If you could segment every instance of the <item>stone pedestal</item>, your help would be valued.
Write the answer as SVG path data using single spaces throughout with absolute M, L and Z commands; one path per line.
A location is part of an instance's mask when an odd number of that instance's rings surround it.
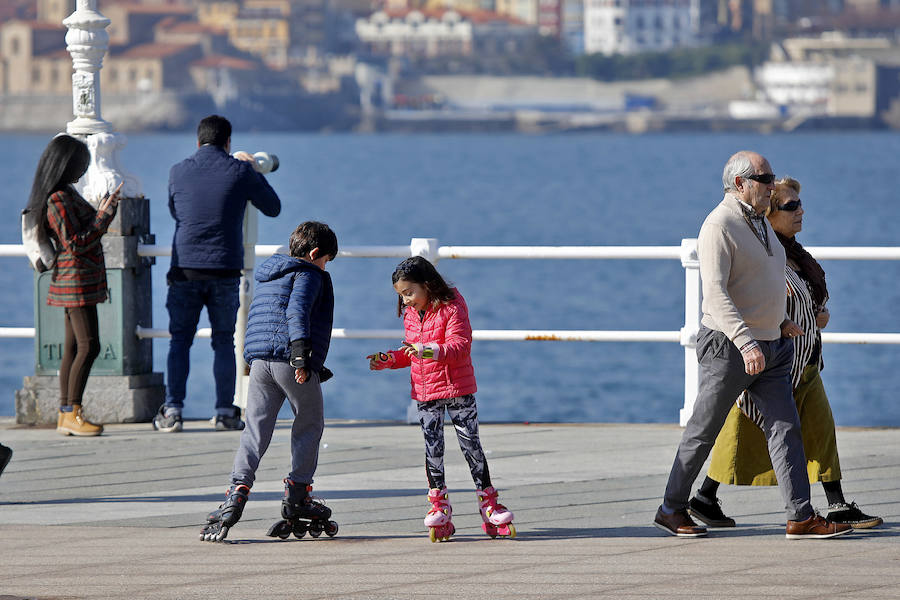
M 84 414 L 88 420 L 97 423 L 149 422 L 165 400 L 162 373 L 151 373 L 139 375 L 111 376 L 93 375 L 89 378 L 84 394 Z M 17 390 L 15 395 L 16 413 L 16 422 L 20 424 L 43 425 L 56 425 L 59 406 L 59 379 L 55 376 L 24 376 L 23 389 Z

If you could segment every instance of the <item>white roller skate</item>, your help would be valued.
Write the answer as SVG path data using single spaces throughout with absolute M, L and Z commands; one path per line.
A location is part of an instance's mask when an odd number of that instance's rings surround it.
M 454 532 L 455 534 L 455 528 L 451 521 L 452 509 L 449 503 L 447 489 L 445 487 L 440 489 L 434 488 L 429 490 L 427 498 L 432 505 L 425 518 L 424 523 L 429 529 L 429 537 L 432 542 L 443 541 L 447 541 Z
M 515 538 L 516 530 L 513 524 L 514 514 L 498 502 L 498 491 L 491 486 L 483 490 L 476 490 L 476 496 L 478 500 L 483 521 L 482 528 L 492 539 L 498 536 Z

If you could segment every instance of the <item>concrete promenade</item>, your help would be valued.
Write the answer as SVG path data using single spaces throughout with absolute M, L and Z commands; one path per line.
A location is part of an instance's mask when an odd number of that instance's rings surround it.
M 221 503 L 239 433 L 216 433 L 206 421 L 190 421 L 182 434 L 157 434 L 148 424 L 112 425 L 101 438 L 64 438 L 51 429 L 15 427 L 10 420 L 0 423 L 0 442 L 15 449 L 13 459 L 0 479 L 0 599 L 149 598 L 498 598 L 867 598 L 900 598 L 900 429 L 838 429 L 846 497 L 887 521 L 881 528 L 826 541 L 786 541 L 782 502 L 776 489 L 722 487 L 723 508 L 739 522 L 735 530 L 712 530 L 708 538 L 684 540 L 668 536 L 651 526 L 682 429 L 674 425 L 482 425 L 482 438 L 502 501 L 515 512 L 518 538 L 490 540 L 481 531 L 471 480 L 449 427 L 447 431 L 447 471 L 457 533 L 449 543 L 430 544 L 422 519 L 426 511 L 422 438 L 418 427 L 391 423 L 327 422 L 314 494 L 325 498 L 341 528 L 337 537 L 283 541 L 265 537 L 268 526 L 278 518 L 283 476 L 287 469 L 289 423 L 280 422 L 244 514 L 224 544 L 200 543 L 197 535 L 206 513 Z M 813 502 L 818 508 L 826 505 L 820 484 L 813 486 Z

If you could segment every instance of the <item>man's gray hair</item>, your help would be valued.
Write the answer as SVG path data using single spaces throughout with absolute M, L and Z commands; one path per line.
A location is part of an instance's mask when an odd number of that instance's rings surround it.
M 748 151 L 740 151 L 732 155 L 727 162 L 723 170 L 722 180 L 725 192 L 733 191 L 737 191 L 734 181 L 736 177 L 740 177 L 745 178 L 746 176 L 754 174 L 754 169 Z

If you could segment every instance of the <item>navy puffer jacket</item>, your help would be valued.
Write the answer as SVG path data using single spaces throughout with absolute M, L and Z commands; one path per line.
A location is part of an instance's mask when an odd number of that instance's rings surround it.
M 312 352 L 306 364 L 311 371 L 319 372 L 323 368 L 330 344 L 333 321 L 334 298 L 332 282 L 329 274 L 311 263 L 281 254 L 274 254 L 255 269 L 256 286 L 255 293 L 249 312 L 244 354 L 244 358 L 249 365 L 255 359 L 290 362 L 291 342 L 300 339 L 308 340 Z
M 168 195 L 169 210 L 176 222 L 172 251 L 172 266 L 190 269 L 221 269 L 238 270 L 243 268 L 243 248 L 242 227 L 247 201 L 251 203 L 267 216 L 274 217 L 279 214 L 281 207 L 280 199 L 263 176 L 255 171 L 251 163 L 233 158 L 223 148 L 211 145 L 203 145 L 190 157 L 173 166 L 170 171 Z

